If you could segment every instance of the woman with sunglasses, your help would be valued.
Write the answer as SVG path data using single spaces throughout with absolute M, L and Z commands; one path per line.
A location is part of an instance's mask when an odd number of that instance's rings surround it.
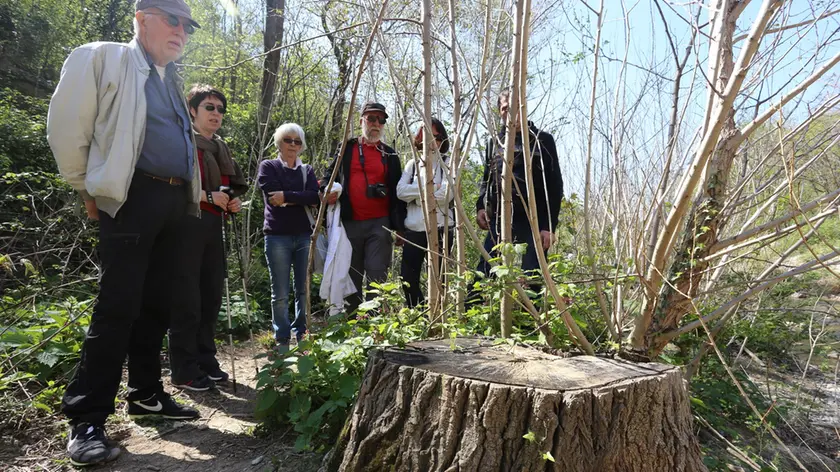
M 172 383 L 177 387 L 195 391 L 203 391 L 214 387 L 216 382 L 227 382 L 228 374 L 221 369 L 216 357 L 215 328 L 221 306 L 226 254 L 222 239 L 223 214 L 240 212 L 241 203 L 238 197 L 248 190 L 247 183 L 228 146 L 216 133 L 221 126 L 226 109 L 226 98 L 220 91 L 207 85 L 196 85 L 189 91 L 187 99 L 195 133 L 202 190 L 200 218 L 189 217 L 186 226 L 189 244 L 183 248 L 185 260 L 196 268 L 185 282 L 184 296 L 188 298 L 186 305 L 192 308 L 187 312 L 174 315 L 170 322 L 170 346 Z
M 424 300 L 420 283 L 421 272 L 428 245 L 424 214 L 421 204 L 421 193 L 420 186 L 424 170 L 422 165 L 416 170 L 414 160 L 409 160 L 397 187 L 397 197 L 406 204 L 405 230 L 401 269 L 401 276 L 403 280 L 407 306 L 414 307 Z M 448 135 L 441 121 L 432 117 L 435 148 L 439 153 L 435 160 L 434 173 L 435 198 L 437 206 L 438 237 L 440 254 L 444 254 L 444 236 L 446 236 L 446 247 L 451 249 L 455 216 L 451 204 L 454 197 L 454 186 L 446 169 L 441 163 L 446 161 L 449 148 Z M 422 152 L 423 146 L 423 127 L 421 126 L 414 138 L 415 147 Z M 439 263 L 443 262 L 441 257 Z
M 278 150 L 277 159 L 267 159 L 260 164 L 257 181 L 264 197 L 264 219 L 265 251 L 272 288 L 272 323 L 278 353 L 288 352 L 292 329 L 299 342 L 306 332 L 305 299 L 306 277 L 313 220 L 308 208 L 320 203 L 318 181 L 311 166 L 302 163 L 300 155 L 306 148 L 305 133 L 299 124 L 285 123 L 276 129 L 273 139 Z M 294 321 L 290 324 L 289 313 L 290 278 L 293 267 L 294 271 L 295 303 Z

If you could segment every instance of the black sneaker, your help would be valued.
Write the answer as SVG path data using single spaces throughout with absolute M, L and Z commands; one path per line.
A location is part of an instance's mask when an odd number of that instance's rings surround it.
M 226 383 L 229 379 L 229 375 L 218 367 L 209 371 L 208 374 L 209 379 L 217 383 Z
M 98 464 L 113 461 L 119 456 L 121 451 L 118 445 L 108 439 L 103 426 L 95 425 L 88 423 L 81 423 L 71 427 L 67 449 L 70 458 L 70 462 L 75 466 L 85 466 Z
M 129 401 L 128 410 L 128 414 L 130 418 L 135 419 L 147 417 L 161 416 L 168 419 L 185 420 L 197 419 L 201 416 L 198 410 L 182 405 L 174 401 L 168 393 L 160 392 L 144 400 Z
M 215 388 L 214 380 L 207 376 L 203 376 L 184 383 L 173 383 L 174 386 L 181 389 L 185 389 L 193 391 L 206 391 Z

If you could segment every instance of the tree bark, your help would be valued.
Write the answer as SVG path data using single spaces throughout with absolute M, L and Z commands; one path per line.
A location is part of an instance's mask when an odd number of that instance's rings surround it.
M 405 349 L 380 349 L 371 353 L 357 402 L 336 446 L 325 459 L 320 471 L 535 471 L 705 471 L 696 437 L 693 433 L 689 402 L 679 368 L 653 363 L 638 364 L 589 356 L 562 358 L 525 347 L 502 345 L 475 339 L 458 339 L 454 349 L 447 340 L 412 343 Z
M 342 127 L 345 120 L 346 93 L 350 82 L 352 71 L 351 59 L 347 42 L 336 33 L 332 31 L 328 21 L 328 13 L 334 2 L 328 0 L 321 11 L 321 23 L 332 48 L 338 70 L 338 83 L 329 102 L 333 113 L 326 118 L 329 120 L 325 128 L 328 132 L 328 143 L 327 150 L 330 155 L 338 150 L 340 143 Z
M 438 315 L 442 316 L 441 322 L 446 322 L 444 311 L 442 310 L 440 270 L 438 255 L 440 251 L 438 240 L 438 227 L 437 210 L 438 206 L 435 196 L 435 167 L 439 157 L 438 152 L 434 145 L 434 131 L 431 123 L 432 111 L 432 35 L 431 31 L 432 13 L 432 0 L 422 0 L 421 5 L 423 69 L 423 129 L 423 175 L 417 177 L 423 179 L 421 187 L 425 205 L 424 211 L 425 215 L 424 221 L 427 235 L 427 287 L 428 313 L 431 324 L 437 323 Z
M 664 348 L 664 344 L 653 341 L 658 333 L 675 329 L 684 316 L 693 312 L 692 304 L 701 286 L 701 279 L 706 273 L 709 263 L 706 258 L 718 239 L 723 227 L 721 212 L 727 193 L 731 167 L 736 155 L 737 147 L 730 146 L 729 142 L 738 136 L 734 109 L 730 109 L 720 134 L 717 148 L 710 159 L 702 192 L 694 203 L 689 216 L 671 268 L 671 283 L 663 285 L 656 313 L 648 330 L 648 354 L 653 359 Z M 726 9 L 722 11 L 722 33 L 717 44 L 719 74 L 714 87 L 723 91 L 734 70 L 733 38 L 736 27 L 737 16 L 732 13 L 733 6 L 720 1 L 719 6 Z
M 502 168 L 501 197 L 502 201 L 499 221 L 501 225 L 499 233 L 501 243 L 509 244 L 513 242 L 512 230 L 513 212 L 513 174 L 515 141 L 516 131 L 515 124 L 519 119 L 519 85 L 520 61 L 528 59 L 521 56 L 523 0 L 516 0 L 515 7 L 513 41 L 513 49 L 511 53 L 511 74 L 508 101 L 508 109 L 504 147 L 504 162 Z M 506 290 L 502 296 L 500 311 L 501 321 L 501 336 L 507 338 L 512 334 L 512 317 L 513 299 Z M 510 268 L 513 264 L 513 253 L 507 248 L 502 251 L 502 264 Z M 527 129 L 523 129 L 523 133 L 527 133 Z
M 266 22 L 264 36 L 264 50 L 267 54 L 264 61 L 261 92 L 259 123 L 260 129 L 267 124 L 272 106 L 279 68 L 281 51 L 275 48 L 282 43 L 284 26 L 285 0 L 266 0 Z

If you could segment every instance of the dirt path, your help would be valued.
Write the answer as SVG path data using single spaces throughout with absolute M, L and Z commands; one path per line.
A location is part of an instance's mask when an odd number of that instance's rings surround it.
M 295 452 L 292 446 L 295 438 L 291 431 L 279 431 L 268 434 L 253 434 L 258 422 L 252 417 L 256 396 L 254 355 L 261 352 L 258 346 L 245 344 L 236 346 L 237 390 L 235 394 L 231 385 L 221 386 L 217 391 L 185 393 L 169 386 L 168 370 L 163 371 L 167 390 L 179 401 L 198 407 L 202 419 L 190 422 L 179 422 L 164 420 L 144 420 L 138 423 L 127 418 L 125 402 L 118 402 L 117 413 L 106 427 L 110 437 L 120 442 L 123 449 L 120 458 L 110 464 L 84 469 L 95 471 L 221 472 L 260 471 L 306 472 L 316 470 L 321 458 L 320 454 Z M 43 448 L 29 448 L 26 454 L 12 459 L 13 463 L 0 465 L 0 470 L 25 471 L 57 471 L 74 470 L 66 460 L 62 449 L 66 446 L 66 438 L 55 437 Z M 229 350 L 220 347 L 218 357 L 224 370 L 231 373 Z

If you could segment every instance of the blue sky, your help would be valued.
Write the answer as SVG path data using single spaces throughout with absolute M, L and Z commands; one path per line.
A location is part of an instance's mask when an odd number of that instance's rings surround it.
M 580 3 L 569 2 L 565 6 L 544 17 L 546 24 L 532 37 L 532 43 L 540 45 L 529 65 L 530 70 L 541 75 L 533 77 L 529 92 L 531 116 L 544 127 L 554 131 L 561 153 L 561 163 L 566 170 L 567 192 L 582 190 L 586 125 L 592 73 L 595 15 Z M 627 87 L 623 91 L 629 104 L 642 95 L 640 107 L 647 111 L 638 114 L 633 123 L 634 146 L 642 153 L 655 153 L 661 149 L 669 109 L 668 98 L 671 92 L 674 64 L 661 19 L 652 1 L 625 2 L 629 20 L 630 41 L 627 70 L 619 82 L 619 73 L 627 36 L 622 3 L 617 0 L 605 1 L 605 17 L 602 35 L 602 60 L 600 64 L 596 116 L 608 126 L 612 113 L 609 108 L 615 97 L 616 86 L 620 83 Z M 819 21 L 814 27 L 788 31 L 783 34 L 780 51 L 787 51 L 772 72 L 761 74 L 767 78 L 762 89 L 755 89 L 751 95 L 767 97 L 769 90 L 789 90 L 813 72 L 814 62 L 811 57 L 817 44 L 837 35 L 840 18 L 839 14 Z M 659 2 L 681 56 L 690 38 L 691 30 L 679 16 L 688 17 L 691 11 L 688 5 Z M 689 136 L 699 125 L 705 105 L 706 92 L 700 75 L 695 86 L 695 93 L 686 114 L 684 135 Z M 802 0 L 796 0 L 789 7 L 789 24 L 815 17 L 814 12 L 839 9 L 837 2 L 824 2 L 812 5 Z M 834 70 L 803 95 L 805 103 L 819 101 L 827 86 L 836 88 L 838 74 Z M 761 1 L 753 0 L 740 17 L 737 35 L 748 31 L 761 5 Z M 699 55 L 692 55 L 686 70 L 690 74 L 698 59 L 700 70 L 705 71 L 708 42 L 702 39 L 698 47 Z M 834 42 L 819 54 L 818 65 L 835 54 L 840 46 Z M 650 73 L 633 66 L 652 67 L 669 79 L 651 83 Z M 557 64 L 563 55 L 582 53 L 584 58 L 576 63 Z M 787 114 L 794 120 L 803 116 L 806 106 L 788 107 Z M 604 157 L 608 150 L 603 148 L 604 139 L 597 138 L 596 158 Z M 700 17 L 701 24 L 708 21 L 708 12 L 704 10 Z M 740 49 L 741 43 L 736 44 L 736 58 Z M 549 71 L 556 73 L 553 79 L 548 78 Z M 776 36 L 765 38 L 764 45 Z M 683 88 L 691 81 L 684 79 Z M 589 2 L 596 9 L 598 4 Z

